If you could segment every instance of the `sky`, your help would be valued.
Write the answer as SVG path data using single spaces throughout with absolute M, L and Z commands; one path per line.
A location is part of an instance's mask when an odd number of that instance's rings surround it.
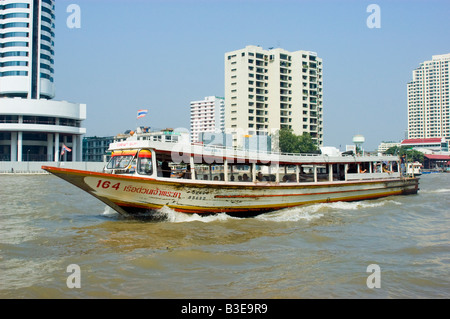
M 156 128 L 190 128 L 190 102 L 209 96 L 224 96 L 224 53 L 244 48 L 248 45 L 258 45 L 265 49 L 272 47 L 291 51 L 304 50 L 316 52 L 323 60 L 323 110 L 324 146 L 333 146 L 345 151 L 345 145 L 351 145 L 353 136 L 359 134 L 365 137 L 364 150 L 375 150 L 382 141 L 398 142 L 407 137 L 407 83 L 412 80 L 412 71 L 434 55 L 450 53 L 450 0 L 393 0 L 385 1 L 369 0 L 310 0 L 159 0 L 56 0 L 55 72 L 56 99 L 87 104 L 86 136 L 112 136 L 140 125 Z M 379 28 L 369 28 L 367 20 L 371 21 L 375 12 L 367 9 L 372 3 L 379 6 Z M 137 122 L 136 115 L 138 109 L 149 109 L 148 115 Z M 74 3 L 80 8 L 78 16 L 67 8 Z M 67 23 L 79 16 L 79 28 Z

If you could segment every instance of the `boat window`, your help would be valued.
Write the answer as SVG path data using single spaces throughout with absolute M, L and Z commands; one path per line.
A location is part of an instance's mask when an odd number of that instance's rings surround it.
M 337 180 L 344 181 L 345 179 L 345 164 L 333 164 L 333 180 Z M 370 166 L 370 164 L 367 165 Z
M 136 152 L 137 151 L 121 151 L 117 152 L 113 152 L 111 159 L 107 165 L 106 169 L 129 169 L 132 161 L 135 156 Z
M 210 165 L 210 177 L 212 177 L 211 181 L 212 180 L 217 181 L 224 181 L 224 169 L 223 165 Z
M 359 163 L 359 173 L 369 173 L 370 171 L 370 163 L 366 162 L 361 162 L 363 163 Z
M 225 179 L 224 170 L 224 166 L 223 165 L 205 164 L 194 164 L 195 175 L 195 179 L 200 180 L 220 181 L 224 181 Z M 230 176 L 227 177 L 230 178 Z
M 297 166 L 295 165 L 281 165 L 280 164 L 278 173 L 279 175 L 279 181 L 282 183 L 293 183 L 297 182 L 297 175 L 296 177 L 297 171 Z
M 155 154 L 156 158 L 154 160 L 156 161 L 157 169 L 157 176 L 160 177 L 170 178 L 176 176 L 172 173 L 175 173 L 175 167 L 172 161 L 170 154 L 168 155 L 169 154 L 157 153 L 155 150 Z
M 392 162 L 392 171 L 395 172 L 399 172 L 399 166 L 397 161 L 393 161 L 395 162 Z
M 275 182 L 276 178 L 275 174 L 276 172 L 276 168 L 270 165 L 256 165 L 256 181 L 259 182 Z
M 209 165 L 198 164 L 194 164 L 194 167 L 197 179 L 202 180 L 209 180 L 210 171 L 209 170 Z
M 302 182 L 314 182 L 314 166 L 312 165 L 300 165 L 299 168 L 299 181 Z
M 139 152 L 138 159 L 138 166 L 137 164 L 138 169 L 138 173 L 142 175 L 151 175 L 153 171 L 152 158 L 152 154 L 150 150 L 142 150 Z
M 178 166 L 179 173 L 177 177 L 183 179 L 192 179 L 192 173 L 191 166 L 190 164 L 186 164 L 182 163 L 176 166 Z
M 373 166 L 372 171 L 374 173 L 381 173 L 381 163 L 379 162 L 373 162 Z
M 356 163 L 352 163 L 348 165 L 348 168 L 347 173 L 358 173 L 358 165 Z
M 252 174 L 251 170 L 251 166 L 247 164 L 229 164 L 228 167 L 228 180 L 234 182 L 247 182 L 251 181 Z
M 329 180 L 329 166 L 327 165 L 318 165 L 317 167 L 316 165 L 317 173 L 317 181 L 323 182 Z

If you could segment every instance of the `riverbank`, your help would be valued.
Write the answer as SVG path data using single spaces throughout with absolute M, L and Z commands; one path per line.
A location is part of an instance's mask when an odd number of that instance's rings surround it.
M 24 175 L 49 174 L 40 168 L 43 166 L 51 166 L 67 168 L 85 170 L 101 172 L 106 163 L 102 162 L 0 162 L 0 175 Z

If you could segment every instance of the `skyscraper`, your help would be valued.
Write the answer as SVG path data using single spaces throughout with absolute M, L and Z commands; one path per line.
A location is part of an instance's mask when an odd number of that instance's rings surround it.
M 38 161 L 81 160 L 82 150 L 81 136 L 87 131 L 81 126 L 82 121 L 86 119 L 86 105 L 71 103 L 63 101 L 50 101 L 55 96 L 54 73 L 55 0 L 0 0 L 0 160 L 7 161 Z M 65 153 L 64 158 L 59 157 L 62 143 L 71 148 L 73 152 Z
M 407 84 L 408 106 L 408 139 L 414 139 L 435 138 L 444 137 L 450 140 L 450 106 L 449 77 L 450 53 L 442 55 L 434 55 L 431 60 L 421 63 L 418 68 L 412 72 L 413 77 L 412 81 Z
M 199 141 L 199 133 L 223 133 L 225 124 L 224 113 L 224 97 L 209 96 L 204 98 L 203 100 L 193 101 L 190 104 L 190 115 L 191 137 L 191 142 L 195 142 Z
M 290 52 L 280 48 L 265 50 L 258 46 L 247 46 L 246 48 L 226 53 L 225 58 L 225 124 L 227 133 L 233 134 L 233 146 L 242 146 L 243 137 L 258 135 L 266 135 L 283 128 L 292 129 L 295 134 L 309 133 L 318 146 L 323 146 L 323 133 L 322 60 L 315 52 L 305 51 Z
M 54 0 L 36 0 L 14 1 L 1 0 L 0 4 L 1 40 L 0 87 L 0 97 L 19 97 L 36 99 L 41 98 L 51 99 L 55 96 L 54 81 L 54 31 L 55 27 Z

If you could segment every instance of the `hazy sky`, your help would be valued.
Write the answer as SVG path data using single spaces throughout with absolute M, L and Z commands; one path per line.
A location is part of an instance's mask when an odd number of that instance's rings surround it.
M 259 45 L 265 49 L 279 47 L 290 51 L 307 50 L 316 52 L 323 60 L 323 87 L 324 145 L 344 148 L 357 133 L 366 137 L 365 150 L 374 150 L 381 141 L 399 141 L 405 138 L 407 126 L 407 104 L 406 85 L 412 78 L 412 71 L 433 55 L 450 53 L 450 0 L 396 1 L 357 0 L 353 1 L 213 0 L 158 1 L 146 0 L 57 0 L 56 7 L 55 69 L 56 99 L 87 104 L 86 136 L 104 136 L 113 135 L 136 127 L 136 123 L 157 128 L 189 128 L 190 101 L 202 99 L 206 96 L 224 96 L 224 56 L 226 52 L 243 48 L 248 45 Z M 66 22 L 71 13 L 66 12 L 71 3 L 80 7 L 81 28 L 69 28 Z M 371 3 L 380 7 L 380 28 L 368 28 L 366 19 L 372 14 L 366 10 Z M 136 111 L 146 107 L 149 111 L 147 116 L 136 122 Z

